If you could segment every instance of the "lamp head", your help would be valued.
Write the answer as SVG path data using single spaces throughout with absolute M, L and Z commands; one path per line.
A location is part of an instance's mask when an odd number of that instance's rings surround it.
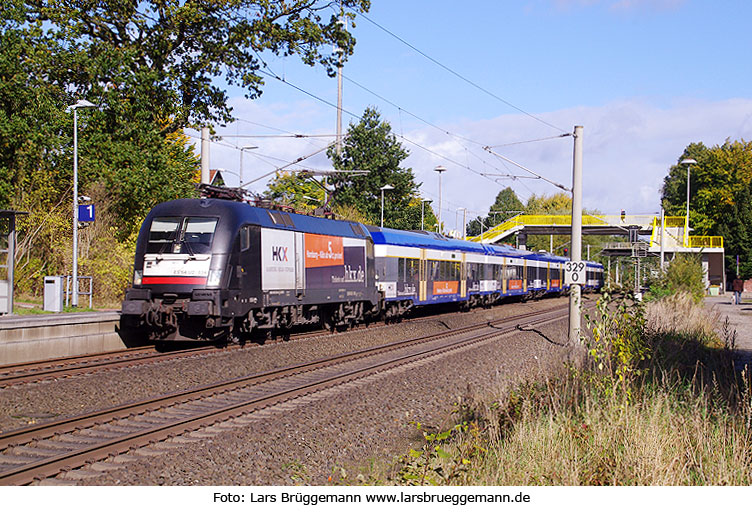
M 68 107 L 69 110 L 73 110 L 81 108 L 96 108 L 96 105 L 84 99 L 79 99 L 75 104 Z
M 697 164 L 697 161 L 693 159 L 689 158 L 681 161 L 680 164 L 690 165 L 695 164 Z

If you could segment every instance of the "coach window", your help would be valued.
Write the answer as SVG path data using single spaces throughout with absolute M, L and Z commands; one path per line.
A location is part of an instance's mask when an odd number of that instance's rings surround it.
M 419 271 L 419 260 L 415 259 L 408 259 L 406 264 L 407 268 L 407 273 L 406 281 L 411 283 L 415 283 L 418 281 Z
M 439 280 L 440 278 L 440 262 L 435 260 L 430 260 L 431 266 L 431 279 L 435 280 Z
M 398 258 L 398 268 L 397 281 L 400 282 L 404 282 L 405 280 L 405 268 L 406 262 L 405 258 Z

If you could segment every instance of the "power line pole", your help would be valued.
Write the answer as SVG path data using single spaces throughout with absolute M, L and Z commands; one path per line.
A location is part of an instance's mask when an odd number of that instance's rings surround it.
M 335 149 L 337 156 L 341 156 L 342 144 L 342 118 L 343 78 L 342 70 L 343 66 L 343 60 L 342 56 L 343 52 L 341 48 L 337 47 L 336 51 L 338 54 L 337 77 L 338 85 L 337 112 L 337 125 L 336 129 L 337 137 L 335 145 Z M 343 27 L 345 23 L 342 13 L 340 16 L 339 23 Z
M 581 261 L 582 253 L 582 155 L 583 126 L 575 126 L 573 135 L 574 139 L 573 166 L 571 234 L 571 246 L 570 261 L 575 262 Z M 580 340 L 581 314 L 581 284 L 570 284 L 569 313 L 569 344 L 575 346 L 579 345 Z
M 209 146 L 210 144 L 209 127 L 202 127 L 201 132 L 201 183 L 206 184 L 210 183 L 209 154 Z

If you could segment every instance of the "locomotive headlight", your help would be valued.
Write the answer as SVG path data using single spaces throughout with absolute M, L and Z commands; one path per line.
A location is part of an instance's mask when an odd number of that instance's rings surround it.
M 210 270 L 208 274 L 207 278 L 206 287 L 217 287 L 220 285 L 222 270 Z
M 133 281 L 133 285 L 136 286 L 140 286 L 142 285 L 143 275 L 143 271 L 139 270 L 134 270 Z

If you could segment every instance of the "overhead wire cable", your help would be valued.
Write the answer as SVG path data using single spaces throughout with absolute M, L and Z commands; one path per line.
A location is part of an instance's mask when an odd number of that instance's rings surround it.
M 393 135 L 400 138 L 414 146 L 417 147 L 450 163 L 474 173 L 491 181 L 496 181 L 484 175 L 485 174 L 447 156 L 441 154 L 402 135 L 397 134 L 393 131 L 390 131 Z M 278 80 L 303 93 L 331 107 L 336 108 L 334 104 L 288 81 L 269 71 L 260 70 L 260 72 Z M 343 107 L 342 111 L 361 121 L 362 117 L 344 108 Z M 514 179 L 514 176 L 509 177 Z
M 404 132 L 402 129 L 402 120 L 401 113 L 404 112 L 409 115 L 427 125 L 447 135 L 456 139 L 465 141 L 479 146 L 484 148 L 484 144 L 463 136 L 451 132 L 434 124 L 410 111 L 405 109 L 388 99 L 370 89 L 354 80 L 343 74 L 343 77 L 351 83 L 383 101 L 398 109 L 400 116 L 400 129 L 402 134 L 400 136 L 404 138 Z M 489 165 L 498 171 L 497 167 L 486 162 L 485 159 L 473 152 L 463 144 L 463 149 L 477 159 L 484 165 Z
M 358 15 L 410 48 L 427 59 L 448 72 L 479 90 L 521 113 L 551 128 L 564 132 L 564 130 L 530 113 L 506 100 L 452 69 L 425 53 L 396 34 L 368 17 L 364 14 L 358 12 Z
M 310 154 L 302 156 L 290 162 L 289 158 L 281 158 L 255 152 L 247 151 L 248 153 L 261 160 L 271 165 L 276 167 L 276 165 L 268 160 L 273 160 L 284 163 L 286 164 L 281 167 L 277 168 L 273 171 L 258 178 L 246 182 L 238 186 L 243 187 L 258 180 L 283 170 L 327 149 L 329 147 L 327 146 Z M 222 140 L 212 141 L 212 144 L 237 150 L 241 150 L 241 147 Z M 197 139 L 201 138 L 197 136 L 187 135 L 190 138 Z
M 515 142 L 511 142 L 489 146 L 484 147 L 493 148 L 507 146 L 517 145 L 522 144 L 539 142 L 544 141 L 556 139 L 572 136 L 572 133 L 563 133 L 563 134 L 546 137 L 534 139 Z

